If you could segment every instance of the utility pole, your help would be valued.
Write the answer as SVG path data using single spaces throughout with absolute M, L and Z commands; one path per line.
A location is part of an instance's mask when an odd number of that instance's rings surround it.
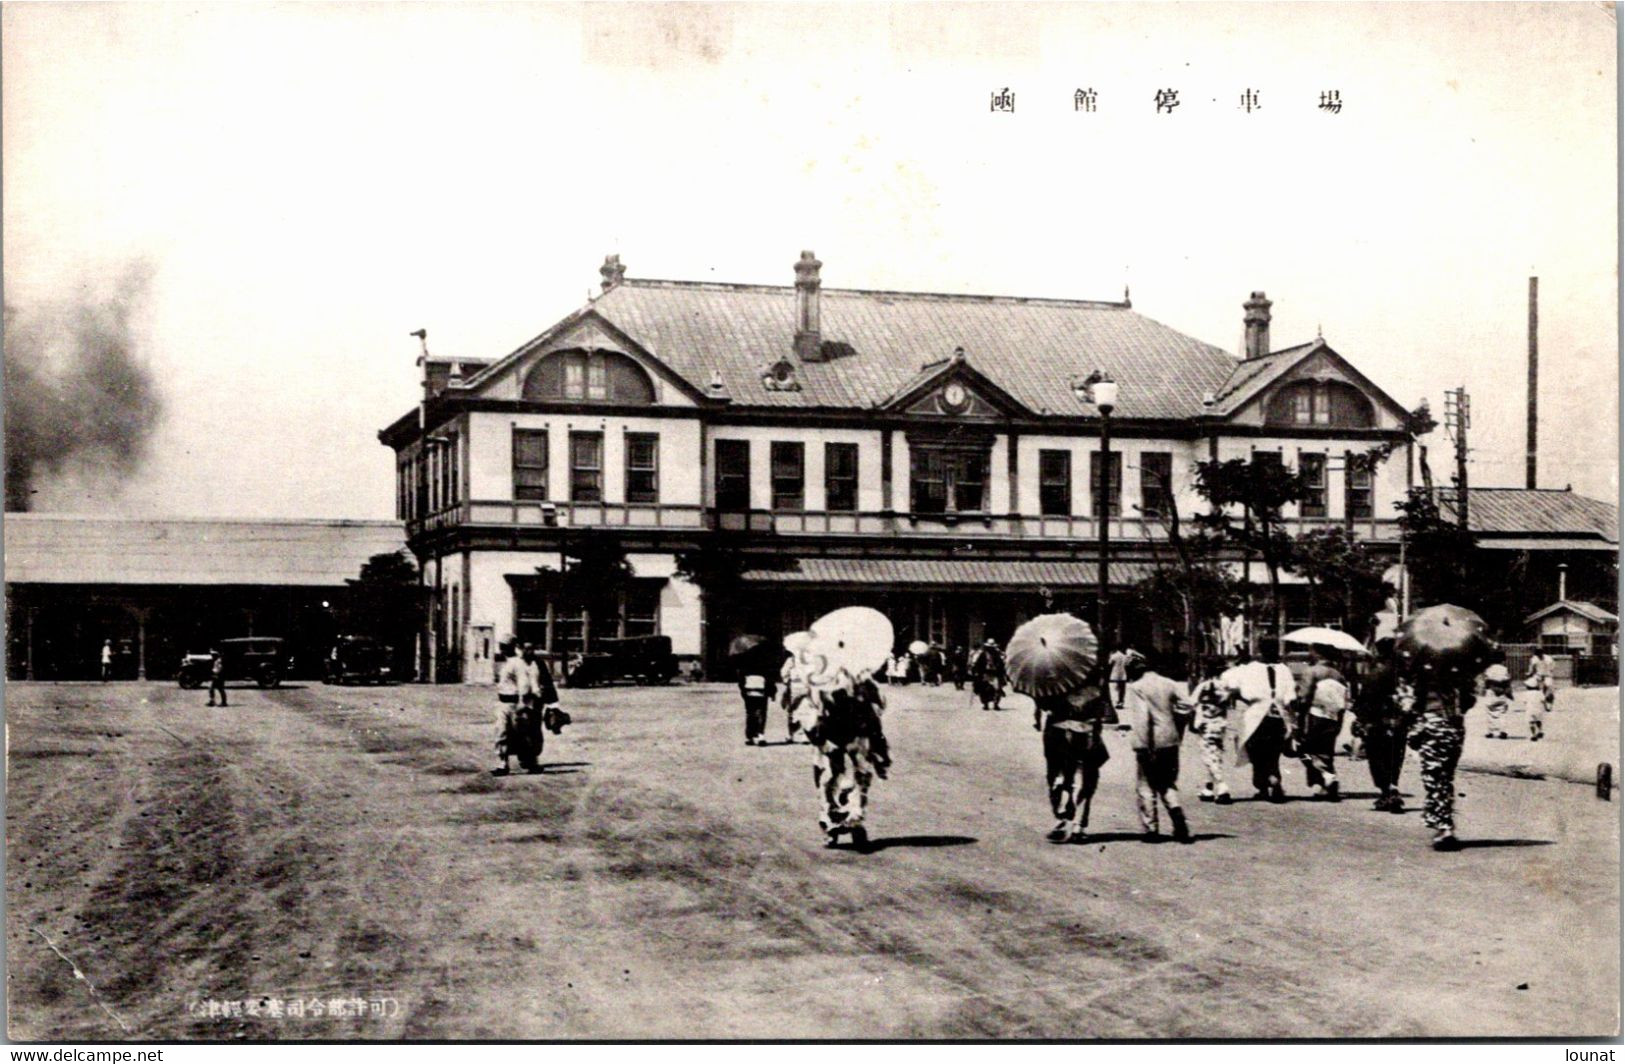
M 1468 430 L 1470 426 L 1470 397 L 1463 386 L 1445 393 L 1445 428 L 1454 441 L 1457 467 L 1455 495 L 1458 525 L 1464 530 L 1468 528 L 1469 492 L 1467 464 L 1468 446 Z

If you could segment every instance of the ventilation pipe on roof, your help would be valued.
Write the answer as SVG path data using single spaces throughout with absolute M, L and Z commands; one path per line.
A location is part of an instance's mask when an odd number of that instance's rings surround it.
M 605 260 L 599 271 L 602 278 L 601 284 L 603 291 L 607 292 L 621 283 L 625 276 L 625 267 L 621 264 L 619 254 L 606 255 Z
M 794 351 L 804 362 L 817 362 L 822 360 L 821 350 L 822 342 L 820 326 L 820 270 L 822 264 L 811 250 L 804 250 L 794 267 L 796 278 L 796 329 L 794 339 Z
M 1260 358 L 1269 353 L 1269 328 L 1271 319 L 1270 312 L 1271 303 L 1262 291 L 1253 291 L 1248 301 L 1244 302 L 1244 358 L 1250 359 Z

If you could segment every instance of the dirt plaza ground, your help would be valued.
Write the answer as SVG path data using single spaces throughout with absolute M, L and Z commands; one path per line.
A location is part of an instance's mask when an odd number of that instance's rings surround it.
M 1116 733 L 1085 845 L 1051 846 L 1038 740 L 1025 699 L 985 714 L 952 688 L 894 690 L 886 722 L 897 765 L 873 793 L 871 854 L 823 849 L 806 745 L 745 748 L 737 692 L 721 685 L 564 693 L 576 723 L 549 743 L 542 776 L 492 777 L 490 690 L 455 687 L 233 689 L 230 709 L 208 709 L 202 693 L 159 684 L 18 685 L 6 685 L 8 737 L 6 892 L 10 1035 L 15 1039 L 588 1038 L 663 1037 L 773 1038 L 1598 1036 L 1618 1033 L 1620 808 L 1573 781 L 1528 778 L 1531 743 L 1472 740 L 1459 785 L 1464 852 L 1433 854 L 1418 816 L 1373 812 L 1363 763 L 1349 765 L 1344 803 L 1198 805 L 1199 760 L 1188 745 L 1181 782 L 1198 841 L 1191 846 L 1139 842 L 1126 741 Z M 1618 760 L 1617 693 L 1563 692 L 1541 758 L 1579 765 Z M 297 1015 L 291 1001 L 356 1005 Z M 1303 795 L 1301 768 L 1292 767 L 1288 790 Z M 1413 754 L 1404 789 L 1420 791 Z

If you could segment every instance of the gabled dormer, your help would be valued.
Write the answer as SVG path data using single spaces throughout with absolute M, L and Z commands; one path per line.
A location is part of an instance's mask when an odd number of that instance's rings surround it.
M 1313 341 L 1246 360 L 1239 365 L 1230 382 L 1218 392 L 1207 412 L 1231 423 L 1273 428 L 1285 431 L 1388 430 L 1404 428 L 1408 414 L 1404 408 L 1332 348 L 1322 337 Z
M 693 406 L 706 399 L 702 393 L 588 306 L 468 380 L 466 390 L 479 398 L 579 404 L 601 403 L 612 406 Z
M 952 356 L 922 366 L 921 372 L 876 407 L 880 410 L 914 416 L 973 419 L 993 419 L 1018 416 L 1030 416 L 1031 411 L 970 364 L 963 348 L 956 348 Z

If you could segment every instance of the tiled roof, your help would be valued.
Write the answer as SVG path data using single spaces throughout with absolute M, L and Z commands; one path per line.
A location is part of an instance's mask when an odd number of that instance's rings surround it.
M 1036 413 L 1088 414 L 1093 410 L 1073 397 L 1071 381 L 1100 367 L 1120 382 L 1117 417 L 1182 418 L 1202 413 L 1201 395 L 1218 389 L 1239 365 L 1235 357 L 1114 303 L 823 289 L 819 311 L 825 347 L 843 353 L 831 361 L 799 365 L 800 391 L 767 391 L 760 380 L 765 367 L 792 350 L 796 294 L 794 288 L 628 280 L 595 299 L 593 309 L 696 387 L 706 388 L 716 371 L 734 405 L 848 409 L 875 407 L 920 375 L 924 364 L 941 361 L 963 346 L 968 364 Z
M 795 584 L 799 583 L 902 585 L 985 588 L 1097 587 L 1098 565 L 1092 562 L 1060 561 L 954 560 L 863 558 L 805 558 L 792 570 L 747 570 L 743 578 L 754 583 Z M 1107 562 L 1110 585 L 1120 587 L 1136 584 L 1155 568 L 1151 563 Z
M 1256 358 L 1248 359 L 1237 364 L 1232 374 L 1215 393 L 1216 401 L 1210 412 L 1217 414 L 1230 414 L 1260 388 L 1279 376 L 1316 348 L 1324 345 L 1324 340 L 1317 340 L 1276 351 Z
M 401 522 L 358 521 L 129 519 L 57 514 L 8 513 L 4 517 L 5 579 L 7 583 L 336 586 L 358 576 L 363 563 L 374 555 L 402 550 L 407 544 Z
M 1613 504 L 1576 494 L 1568 490 L 1505 488 L 1469 488 L 1469 517 L 1471 531 L 1486 535 L 1561 535 L 1597 537 L 1618 543 L 1618 508 Z M 1453 519 L 1455 511 L 1454 503 L 1448 498 L 1441 500 L 1440 509 L 1443 516 Z
M 1613 624 L 1618 622 L 1618 616 L 1592 603 L 1580 601 L 1562 600 L 1540 610 L 1527 617 L 1524 623 L 1529 624 L 1553 613 L 1566 609 L 1598 624 Z

